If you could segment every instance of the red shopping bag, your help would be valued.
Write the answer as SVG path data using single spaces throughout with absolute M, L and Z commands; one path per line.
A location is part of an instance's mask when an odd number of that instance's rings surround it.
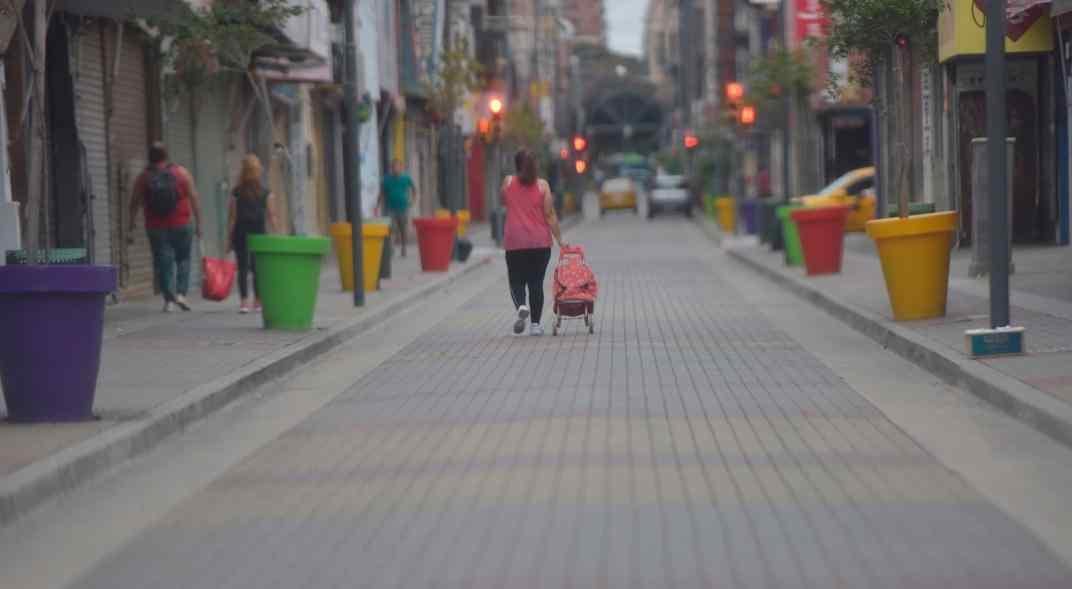
M 202 290 L 202 297 L 207 300 L 216 301 L 224 301 L 229 297 L 234 283 L 236 271 L 236 263 L 225 259 L 206 257 L 202 257 L 202 273 L 203 277 Z

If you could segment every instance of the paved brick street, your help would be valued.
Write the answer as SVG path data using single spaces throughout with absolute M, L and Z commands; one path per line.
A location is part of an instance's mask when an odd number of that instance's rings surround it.
M 691 222 L 667 219 L 648 224 L 629 215 L 612 215 L 574 230 L 568 239 L 585 246 L 601 284 L 595 336 L 588 336 L 580 323 L 568 323 L 564 337 L 508 336 L 511 318 L 505 283 L 479 294 L 307 419 L 192 496 L 81 577 L 73 586 L 91 588 L 560 587 L 1056 588 L 1072 586 L 1072 573 L 1035 536 L 944 465 L 750 301 L 721 265 L 726 263 Z

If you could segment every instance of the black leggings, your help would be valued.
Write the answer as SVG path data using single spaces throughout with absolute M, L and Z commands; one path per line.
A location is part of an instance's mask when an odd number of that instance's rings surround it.
M 248 280 L 251 274 L 253 276 L 253 291 L 255 296 L 258 296 L 255 275 L 255 265 L 253 255 L 249 252 L 248 245 L 248 235 L 236 235 L 233 245 L 236 257 L 238 274 L 237 278 L 240 295 L 243 300 L 248 298 L 249 289 Z
M 506 259 L 511 295 L 516 309 L 526 302 L 526 287 L 528 291 L 528 302 L 531 313 L 531 319 L 533 323 L 540 323 L 544 302 L 544 281 L 551 254 L 551 248 L 512 250 L 506 252 Z

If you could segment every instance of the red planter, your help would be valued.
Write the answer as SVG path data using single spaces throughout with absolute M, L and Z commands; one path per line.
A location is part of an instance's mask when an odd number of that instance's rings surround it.
M 797 226 L 803 254 L 806 273 L 810 276 L 837 273 L 841 271 L 845 226 L 850 209 L 846 205 L 814 208 L 801 208 L 790 213 Z
M 448 271 L 452 256 L 457 225 L 457 218 L 452 217 L 448 218 L 416 218 L 413 222 L 416 228 L 422 271 Z

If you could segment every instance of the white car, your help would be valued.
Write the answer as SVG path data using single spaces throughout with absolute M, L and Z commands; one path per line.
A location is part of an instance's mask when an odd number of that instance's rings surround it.
M 654 178 L 653 187 L 649 194 L 648 219 L 652 218 L 658 213 L 669 211 L 680 212 L 690 217 L 692 216 L 692 198 L 687 183 L 686 177 L 677 175 L 659 175 Z

